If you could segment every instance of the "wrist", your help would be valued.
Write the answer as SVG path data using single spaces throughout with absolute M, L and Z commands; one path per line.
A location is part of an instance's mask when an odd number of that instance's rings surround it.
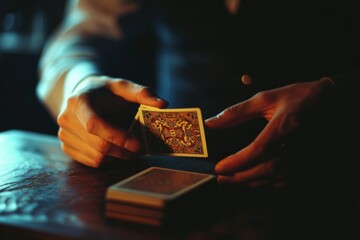
M 75 66 L 67 73 L 64 84 L 64 91 L 65 99 L 71 95 L 78 87 L 81 84 L 86 81 L 89 77 L 99 75 L 99 71 L 97 65 L 91 62 L 82 62 L 80 63 L 79 63 Z

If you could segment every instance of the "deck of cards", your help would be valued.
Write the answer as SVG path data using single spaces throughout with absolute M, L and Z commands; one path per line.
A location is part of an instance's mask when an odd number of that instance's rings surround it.
M 208 154 L 204 129 L 202 116 L 199 108 L 187 108 L 165 109 L 160 109 L 143 105 L 140 105 L 132 125 L 130 127 L 129 131 L 141 140 L 145 146 L 147 155 L 164 155 L 190 157 L 200 157 L 207 158 Z
M 125 221 L 155 226 L 161 226 L 173 220 L 188 218 L 195 214 L 196 210 L 210 202 L 208 197 L 209 187 L 216 176 L 209 174 L 155 167 L 150 167 L 128 178 L 108 187 L 106 194 L 106 217 L 118 219 Z

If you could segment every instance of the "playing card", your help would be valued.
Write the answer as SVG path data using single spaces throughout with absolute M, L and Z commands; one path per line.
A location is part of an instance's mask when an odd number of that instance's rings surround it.
M 214 175 L 201 173 L 155 167 L 151 167 L 110 187 L 109 187 L 106 196 L 107 200 L 121 202 L 136 205 L 146 206 L 154 208 L 161 208 L 165 207 L 166 203 L 177 198 L 182 195 L 193 190 L 216 177 Z
M 168 155 L 175 156 L 198 157 L 208 157 L 205 134 L 201 112 L 199 108 L 187 108 L 165 109 L 160 109 L 147 106 L 141 105 L 134 121 L 132 131 L 134 131 L 136 124 L 141 126 L 142 136 L 149 155 Z
M 147 225 L 158 226 L 160 226 L 162 223 L 162 219 L 150 218 L 145 217 L 141 217 L 134 215 L 127 214 L 109 211 L 105 211 L 107 212 L 105 213 L 107 217 L 114 218 L 125 221 L 139 223 Z
M 138 110 L 131 125 L 129 128 L 129 131 L 132 132 L 139 126 L 136 125 L 140 123 L 139 121 L 140 113 Z
M 144 138 L 143 128 L 140 121 L 140 112 L 138 111 L 135 116 L 133 121 L 130 127 L 129 128 L 129 132 L 139 140 L 145 145 Z
M 150 167 L 107 188 L 106 195 L 105 213 L 107 217 L 130 222 L 156 226 L 185 224 L 189 223 L 193 220 L 197 221 L 203 217 L 207 217 L 206 213 L 211 212 L 212 204 L 216 204 L 216 199 L 215 176 L 210 174 L 156 167 Z
M 110 201 L 107 201 L 105 207 L 107 212 L 110 213 L 115 213 L 123 215 L 130 215 L 139 217 L 155 219 L 159 220 L 163 218 L 163 212 L 158 210 L 159 209 L 154 209 L 147 207 L 145 207 L 134 205 L 129 204 Z
M 140 119 L 141 111 L 139 110 L 140 108 L 158 110 L 159 108 L 152 107 L 150 106 L 140 105 L 140 106 L 136 114 L 132 123 L 129 128 L 129 132 L 140 140 L 146 147 L 146 149 L 148 149 L 146 145 L 145 138 L 145 132 L 144 127 L 141 122 Z

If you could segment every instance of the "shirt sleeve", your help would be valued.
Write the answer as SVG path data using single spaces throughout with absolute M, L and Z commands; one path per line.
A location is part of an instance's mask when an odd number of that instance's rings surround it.
M 68 97 L 77 85 L 88 76 L 101 74 L 100 66 L 98 63 L 101 49 L 97 48 L 90 39 L 98 37 L 110 39 L 109 44 L 114 44 L 122 39 L 122 33 L 116 20 L 121 16 L 136 11 L 138 7 L 136 3 L 131 1 L 105 0 L 70 0 L 65 11 L 65 17 L 60 25 L 48 39 L 41 55 L 39 63 L 39 80 L 36 91 L 37 95 L 40 100 L 47 108 L 52 116 L 56 118 L 60 111 L 63 103 Z

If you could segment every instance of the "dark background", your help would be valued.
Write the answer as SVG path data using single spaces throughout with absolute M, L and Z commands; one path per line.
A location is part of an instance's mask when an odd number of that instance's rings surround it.
M 66 0 L 0 0 L 0 112 L 0 131 L 12 129 L 18 129 L 38 132 L 50 134 L 56 134 L 57 130 L 57 125 L 45 108 L 39 101 L 36 96 L 36 85 L 39 79 L 37 68 L 39 59 L 43 45 L 47 38 L 53 31 L 62 19 L 66 3 Z

